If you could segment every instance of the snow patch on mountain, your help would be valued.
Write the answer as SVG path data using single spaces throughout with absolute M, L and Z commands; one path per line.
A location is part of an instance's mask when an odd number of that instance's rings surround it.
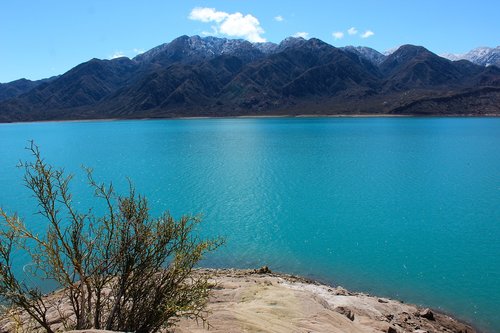
M 347 46 L 340 49 L 342 49 L 349 52 L 354 53 L 366 59 L 372 63 L 376 65 L 378 65 L 382 63 L 387 57 L 387 56 L 381 53 L 374 49 L 368 47 L 358 46 Z
M 467 60 L 472 62 L 472 63 L 484 66 L 489 66 L 494 65 L 500 68 L 500 45 L 495 48 L 487 47 L 479 47 L 472 50 L 466 53 L 462 54 L 446 54 L 440 55 L 443 57 L 453 61 L 462 60 Z
M 178 54 L 187 59 L 210 59 L 222 55 L 231 55 L 242 56 L 251 60 L 258 59 L 263 56 L 275 53 L 281 52 L 290 47 L 294 47 L 307 42 L 304 38 L 296 37 L 289 37 L 285 39 L 278 44 L 270 42 L 258 43 L 254 43 L 241 39 L 231 39 L 209 36 L 205 37 L 195 36 L 181 36 L 168 43 L 163 44 L 137 56 L 133 59 L 138 62 L 149 62 L 154 61 L 159 56 L 167 54 Z M 479 47 L 467 53 L 461 54 L 443 54 L 440 56 L 455 61 L 464 59 L 470 61 L 475 64 L 486 66 L 494 65 L 500 67 L 500 45 L 495 48 L 487 47 Z M 345 46 L 340 49 L 356 54 L 366 59 L 376 65 L 380 65 L 389 55 L 396 51 L 399 47 L 388 50 L 382 53 L 372 48 L 361 46 Z

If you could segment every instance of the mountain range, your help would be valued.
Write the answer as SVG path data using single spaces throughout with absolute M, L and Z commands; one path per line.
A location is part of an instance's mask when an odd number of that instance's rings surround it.
M 425 115 L 500 115 L 500 69 L 490 59 L 498 59 L 486 52 L 479 52 L 468 60 L 450 60 L 439 56 L 420 46 L 404 45 L 388 55 L 366 47 L 350 47 L 337 48 L 318 39 L 287 38 L 280 43 L 251 43 L 245 40 L 192 36 L 181 36 L 168 43 L 156 47 L 132 59 L 124 57 L 110 60 L 93 59 L 77 66 L 62 75 L 39 81 L 19 80 L 0 85 L 0 122 L 77 119 L 128 118 L 152 118 L 202 116 L 353 114 Z M 490 58 L 484 62 L 479 54 Z

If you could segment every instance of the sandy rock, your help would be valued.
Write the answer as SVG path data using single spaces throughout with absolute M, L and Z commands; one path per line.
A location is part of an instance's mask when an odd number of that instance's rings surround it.
M 88 329 L 84 330 L 77 330 L 67 331 L 64 333 L 124 333 L 122 332 L 113 331 L 105 330 L 99 330 L 91 329 Z
M 474 328 L 441 313 L 427 309 L 420 309 L 416 306 L 385 298 L 380 302 L 380 298 L 361 293 L 350 292 L 340 287 L 336 288 L 295 276 L 272 273 L 267 273 L 259 270 L 215 270 L 201 269 L 196 272 L 201 275 L 207 274 L 212 277 L 210 283 L 215 287 L 211 289 L 207 316 L 208 324 L 183 318 L 172 332 L 183 333 L 268 332 L 273 333 L 304 332 L 353 333 L 389 333 L 460 332 L 475 333 Z M 0 332 L 7 333 L 16 332 L 8 318 L 0 318 Z M 104 331 L 84 330 L 71 333 L 109 333 Z M 63 304 L 57 308 L 64 309 L 64 302 L 57 302 Z M 31 332 L 42 332 L 38 330 L 27 330 Z M 428 320 L 431 313 L 434 320 Z M 53 318 L 56 323 L 58 318 Z
M 334 308 L 334 312 L 335 311 L 345 316 L 352 321 L 354 320 L 354 314 L 350 309 L 346 307 L 341 306 L 339 307 Z
M 425 308 L 419 312 L 419 316 L 425 318 L 429 320 L 434 320 L 434 315 L 432 311 L 428 308 Z
M 262 266 L 262 267 L 254 271 L 258 274 L 268 274 L 272 273 L 268 266 Z
M 349 295 L 349 292 L 347 290 L 340 286 L 338 286 L 335 290 L 335 291 L 337 295 L 341 295 L 345 296 Z
M 274 273 L 266 274 L 258 274 L 255 270 L 234 272 L 229 277 L 221 270 L 214 278 L 223 289 L 214 291 L 209 306 L 208 322 L 211 326 L 210 331 L 187 320 L 182 320 L 175 330 L 176 333 L 269 332 L 276 333 L 301 332 L 362 333 L 388 332 L 393 333 L 409 333 L 419 329 L 433 333 L 444 332 L 443 327 L 447 328 L 449 332 L 476 332 L 473 328 L 445 315 L 434 313 L 435 322 L 419 317 L 419 310 L 416 306 L 389 299 L 370 296 L 366 294 L 350 292 L 341 287 L 334 288 L 298 277 Z

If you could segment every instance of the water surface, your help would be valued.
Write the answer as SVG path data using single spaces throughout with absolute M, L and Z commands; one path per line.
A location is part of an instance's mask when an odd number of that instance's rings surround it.
M 21 181 L 22 171 L 15 168 L 18 159 L 29 159 L 29 153 L 23 150 L 28 140 L 35 139 L 49 162 L 77 174 L 74 184 L 76 203 L 84 203 L 91 192 L 87 190 L 81 164 L 95 168 L 96 179 L 113 181 L 119 189 L 126 189 L 126 177 L 132 178 L 139 191 L 148 195 L 154 214 L 168 209 L 175 217 L 185 213 L 204 213 L 203 232 L 208 235 L 224 235 L 228 243 L 203 264 L 211 266 L 252 268 L 267 265 L 274 270 L 303 275 L 354 289 L 434 307 L 454 313 L 489 331 L 500 330 L 500 138 L 500 118 L 281 118 L 276 119 L 218 119 L 0 124 L 0 202 L 5 209 L 18 211 L 29 220 L 35 220 L 33 202 Z

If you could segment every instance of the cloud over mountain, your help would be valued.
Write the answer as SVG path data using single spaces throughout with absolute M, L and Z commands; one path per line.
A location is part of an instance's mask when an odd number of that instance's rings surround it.
M 344 37 L 344 33 L 342 32 L 336 31 L 338 32 L 333 32 L 332 35 L 333 36 L 335 40 L 342 39 Z
M 374 35 L 374 32 L 370 30 L 366 30 L 361 36 L 361 38 L 368 38 Z
M 297 32 L 292 36 L 294 37 L 298 37 L 306 39 L 310 38 L 309 37 L 309 33 L 307 32 Z
M 355 27 L 352 27 L 347 30 L 347 31 L 349 35 L 355 35 L 359 32 L 358 31 Z
M 220 34 L 235 37 L 243 38 L 251 42 L 266 42 L 266 39 L 262 35 L 265 31 L 260 25 L 259 19 L 250 14 L 243 15 L 241 12 L 230 13 L 218 11 L 214 8 L 202 7 L 193 8 L 188 17 L 189 19 L 206 23 L 213 23 L 211 32 L 204 32 L 205 35 L 218 35 Z

